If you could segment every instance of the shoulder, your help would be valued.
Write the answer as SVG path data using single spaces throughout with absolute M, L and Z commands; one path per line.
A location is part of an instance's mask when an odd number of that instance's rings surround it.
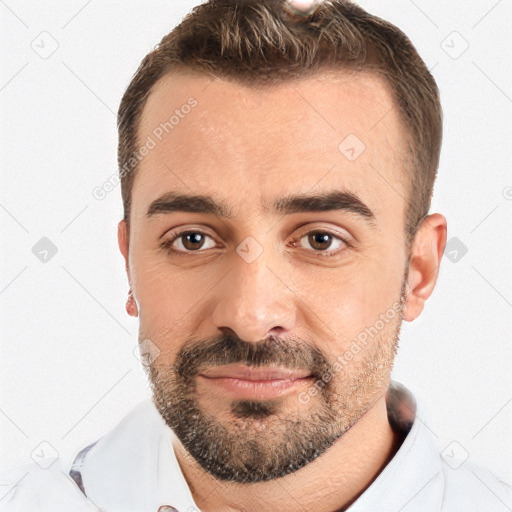
M 56 460 L 42 459 L 37 463 L 32 461 L 15 467 L 0 469 L 0 512 L 26 512 L 30 510 L 41 512 L 97 512 L 101 510 L 86 497 L 80 488 L 81 482 L 71 477 L 69 473 L 70 469 L 72 475 L 76 464 L 80 465 L 88 451 L 98 444 L 106 454 L 113 453 L 113 464 L 123 464 L 124 460 L 120 459 L 119 454 L 128 459 L 133 458 L 136 451 L 144 449 L 139 442 L 134 443 L 134 436 L 141 432 L 146 432 L 159 425 L 158 421 L 163 422 L 152 405 L 151 400 L 144 400 L 128 413 L 115 428 L 93 443 L 85 447 L 75 456 L 75 461 L 68 469 L 61 459 Z M 115 451 L 116 446 L 126 447 L 126 443 L 135 449 Z
M 58 459 L 57 461 L 45 470 L 34 462 L 0 470 L 0 512 L 25 512 L 29 510 L 41 512 L 62 512 L 72 510 L 76 512 L 96 512 L 100 510 L 86 499 L 75 483 L 66 473 Z
M 456 463 L 451 466 L 443 462 L 443 474 L 445 482 L 442 512 L 479 512 L 483 511 L 490 512 L 506 512 L 512 510 L 512 485 L 503 481 L 482 465 L 468 460 L 458 467 Z

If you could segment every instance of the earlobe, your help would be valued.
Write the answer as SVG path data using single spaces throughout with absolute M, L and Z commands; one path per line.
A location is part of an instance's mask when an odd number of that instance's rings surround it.
M 135 317 L 138 317 L 138 309 L 133 293 L 132 289 L 130 288 L 128 293 L 128 297 L 125 306 L 128 315 Z
M 118 243 L 119 249 L 125 261 L 125 268 L 130 286 L 127 300 L 125 306 L 128 315 L 135 317 L 138 317 L 138 308 L 133 293 L 131 285 L 131 280 L 129 266 L 129 244 L 128 227 L 127 222 L 123 219 L 118 224 Z
M 436 213 L 430 215 L 424 219 L 417 232 L 412 245 L 408 273 L 408 288 L 404 308 L 404 319 L 410 322 L 417 318 L 423 310 L 425 302 L 431 295 L 436 285 L 441 259 L 446 245 L 447 229 L 446 219 L 443 215 Z

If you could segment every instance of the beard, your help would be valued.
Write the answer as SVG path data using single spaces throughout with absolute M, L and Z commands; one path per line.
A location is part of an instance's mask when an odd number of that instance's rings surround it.
M 403 315 L 406 282 L 404 281 L 399 302 L 400 308 L 393 318 L 360 351 L 358 356 L 333 373 L 336 359 L 313 345 L 297 338 L 284 339 L 269 337 L 259 342 L 245 342 L 229 332 L 215 338 L 189 341 L 178 352 L 174 365 L 166 364 L 162 355 L 145 368 L 152 390 L 152 400 L 167 426 L 171 428 L 187 452 L 206 471 L 219 480 L 241 483 L 263 482 L 282 477 L 301 469 L 323 453 L 368 411 L 385 392 L 396 354 Z M 308 370 L 314 378 L 316 393 L 310 393 L 307 403 L 292 394 L 270 399 L 230 399 L 228 408 L 224 404 L 216 410 L 207 400 L 201 403 L 196 376 L 207 367 L 228 364 L 243 364 L 256 367 L 278 366 L 293 369 Z M 330 372 L 332 377 L 326 383 L 325 375 Z

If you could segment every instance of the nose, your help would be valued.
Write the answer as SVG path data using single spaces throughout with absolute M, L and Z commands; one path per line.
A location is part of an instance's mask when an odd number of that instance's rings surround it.
M 271 263 L 264 252 L 256 260 L 249 263 L 237 255 L 233 255 L 235 262 L 231 270 L 216 290 L 217 294 L 213 316 L 213 322 L 219 331 L 232 330 L 241 339 L 245 341 L 261 341 L 269 335 L 282 337 L 294 329 L 296 320 L 296 310 L 295 306 L 297 298 L 287 285 L 285 276 L 277 270 L 279 266 Z

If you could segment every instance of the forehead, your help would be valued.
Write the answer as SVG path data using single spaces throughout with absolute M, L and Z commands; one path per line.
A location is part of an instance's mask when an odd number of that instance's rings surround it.
M 267 87 L 253 87 L 211 77 L 191 71 L 168 74 L 158 81 L 151 93 L 144 108 L 139 126 L 139 144 L 152 147 L 140 161 L 132 192 L 132 212 L 141 217 L 150 203 L 167 191 L 210 195 L 230 204 L 233 210 L 243 215 L 250 210 L 264 210 L 264 205 L 293 192 L 304 193 L 314 188 L 321 191 L 342 187 L 366 199 L 376 213 L 392 207 L 396 221 L 403 217 L 405 186 L 404 178 L 406 150 L 404 132 L 387 84 L 374 74 L 364 73 L 331 72 Z

